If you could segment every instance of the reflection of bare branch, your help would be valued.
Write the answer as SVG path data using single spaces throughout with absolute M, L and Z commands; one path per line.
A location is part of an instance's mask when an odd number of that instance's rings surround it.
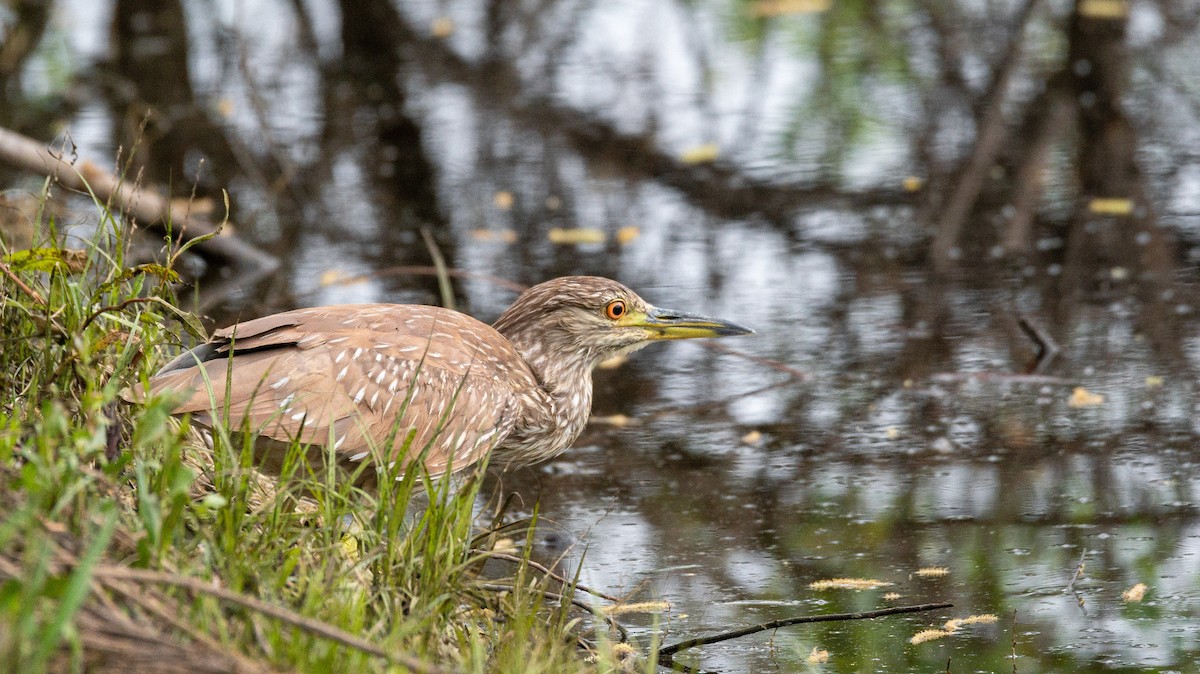
M 485 91 L 475 99 L 483 104 L 493 100 L 519 123 L 542 130 L 555 130 L 588 160 L 609 162 L 633 177 L 652 179 L 679 191 L 699 207 L 717 216 L 735 218 L 759 214 L 778 224 L 790 224 L 795 212 L 805 206 L 843 202 L 859 207 L 884 204 L 891 205 L 906 203 L 912 196 L 900 190 L 882 189 L 850 192 L 828 185 L 809 186 L 768 182 L 747 176 L 736 167 L 725 163 L 689 164 L 663 150 L 652 135 L 627 133 L 607 121 L 563 104 L 551 97 L 531 96 L 521 88 L 521 77 L 511 64 L 492 62 L 476 64 L 457 54 L 441 40 L 428 37 L 406 23 L 397 36 L 399 43 L 411 49 L 413 61 L 421 64 L 432 78 L 440 76 Z
M 1029 150 L 1016 175 L 1012 201 L 1013 214 L 1006 227 L 1003 246 L 1009 252 L 1027 252 L 1032 249 L 1034 236 L 1033 227 L 1037 206 L 1042 194 L 1043 181 L 1051 150 L 1056 142 L 1063 137 L 1074 116 L 1074 109 L 1064 87 L 1051 84 L 1045 94 L 1031 106 L 1031 111 L 1038 115 L 1029 145 Z
M 979 120 L 975 144 L 946 203 L 942 207 L 931 246 L 931 255 L 934 266 L 945 269 L 952 260 L 951 252 L 958 246 L 962 227 L 979 195 L 989 168 L 994 162 L 1007 135 L 1003 107 L 1021 55 L 1025 29 L 1040 0 L 1026 0 L 1018 14 L 1005 54 L 996 68 L 993 80 L 983 98 L 983 117 Z

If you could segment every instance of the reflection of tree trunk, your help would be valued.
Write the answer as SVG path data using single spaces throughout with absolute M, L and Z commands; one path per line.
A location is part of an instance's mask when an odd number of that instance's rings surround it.
M 47 25 L 53 4 L 52 0 L 17 0 L 9 4 L 9 10 L 14 14 L 14 21 L 0 40 L 0 126 L 11 126 L 16 110 L 16 105 L 22 98 L 20 91 L 20 71 L 28 57 L 39 43 Z
M 327 110 L 327 123 L 331 126 L 352 121 L 352 125 L 337 129 L 333 133 L 372 136 L 366 143 L 362 137 L 351 140 L 357 146 L 369 149 L 361 158 L 363 172 L 374 191 L 370 201 L 383 205 L 378 230 L 378 256 L 389 265 L 428 264 L 429 254 L 414 233 L 422 227 L 429 227 L 449 265 L 454 265 L 455 244 L 439 208 L 433 166 L 424 152 L 421 131 L 414 120 L 405 113 L 406 94 L 399 83 L 403 73 L 399 47 L 406 35 L 399 14 L 388 0 L 339 0 L 342 17 L 343 67 L 354 92 L 347 111 Z M 437 280 L 425 276 L 420 283 L 437 298 Z M 365 119 L 371 122 L 364 130 L 361 122 Z
M 1125 41 L 1128 16 L 1099 18 L 1079 14 L 1080 0 L 1069 28 L 1069 62 L 1080 132 L 1078 163 L 1081 202 L 1069 226 L 1061 296 L 1069 303 L 1072 297 L 1080 297 L 1095 279 L 1090 275 L 1128 265 L 1145 305 L 1140 313 L 1140 326 L 1163 353 L 1178 353 L 1178 343 L 1173 337 L 1173 305 L 1170 293 L 1175 246 L 1171 236 L 1156 224 L 1156 215 L 1146 195 L 1141 172 L 1135 160 L 1137 141 L 1135 131 L 1120 102 L 1128 89 L 1129 51 Z M 1093 208 L 1096 199 L 1120 200 L 1132 206 L 1127 214 L 1104 215 Z
M 119 134 L 119 145 L 133 150 L 136 167 L 144 171 L 143 177 L 152 183 L 170 185 L 175 194 L 188 194 L 197 178 L 197 153 L 205 158 L 207 170 L 215 173 L 216 181 L 201 180 L 200 185 L 214 191 L 224 188 L 235 174 L 236 157 L 221 129 L 212 123 L 196 101 L 189 74 L 186 14 L 179 0 L 117 0 L 113 24 L 114 69 L 123 82 L 110 90 L 116 115 L 122 122 Z M 139 131 L 147 113 L 149 118 L 145 133 Z

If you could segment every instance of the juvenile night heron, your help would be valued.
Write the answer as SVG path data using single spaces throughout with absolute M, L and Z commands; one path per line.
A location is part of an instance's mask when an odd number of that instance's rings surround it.
M 344 305 L 295 310 L 243 322 L 217 331 L 210 341 L 179 356 L 150 379 L 150 393 L 176 391 L 184 397 L 173 413 L 190 413 L 194 422 L 209 427 L 227 411 L 231 429 L 249 429 L 276 446 L 294 440 L 331 449 L 338 462 L 352 466 L 367 459 L 398 465 L 401 470 L 419 458 L 432 475 L 467 468 L 491 451 L 501 464 L 527 464 L 546 460 L 564 451 L 583 430 L 591 409 L 593 368 L 606 359 L 644 347 L 653 341 L 752 334 L 750 329 L 731 322 L 653 307 L 620 283 L 602 278 L 578 276 L 552 280 L 525 290 L 491 327 L 457 311 L 430 306 L 383 304 Z

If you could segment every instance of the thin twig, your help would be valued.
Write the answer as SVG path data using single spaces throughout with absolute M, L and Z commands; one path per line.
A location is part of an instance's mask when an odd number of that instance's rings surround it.
M 420 232 L 434 264 L 443 308 L 455 310 L 455 304 L 453 290 L 451 286 L 447 264 L 441 250 L 428 227 L 421 227 Z
M 1088 551 L 1085 547 L 1082 552 L 1072 577 L 1067 587 L 1067 591 L 1074 593 L 1075 592 L 1074 587 L 1076 582 L 1083 574 L 1085 566 L 1085 558 Z
M 1029 374 L 1039 374 L 1045 371 L 1061 350 L 1055 339 L 1039 325 L 1035 324 L 1029 317 L 1022 315 L 1018 317 L 1018 325 L 1024 333 L 1038 348 L 1036 359 L 1033 367 Z
M 725 641 L 760 632 L 797 624 L 833 621 L 842 621 L 872 619 L 892 615 L 938 610 L 953 607 L 952 603 L 943 602 L 915 605 L 894 607 L 865 612 L 801 616 L 777 620 L 748 627 L 724 632 L 709 636 L 690 639 L 662 647 L 658 651 L 659 662 L 665 664 L 672 660 L 673 655 L 684 649 Z
M 23 292 L 40 305 L 45 306 L 47 301 L 38 293 L 33 289 L 22 281 L 10 268 L 6 263 L 0 260 L 0 268 Z
M 513 555 L 494 551 L 484 551 L 483 554 L 489 557 L 519 564 L 524 563 L 530 567 L 566 585 L 611 602 L 619 603 L 623 600 L 619 598 L 588 587 L 582 584 L 574 582 L 551 570 L 540 563 Z

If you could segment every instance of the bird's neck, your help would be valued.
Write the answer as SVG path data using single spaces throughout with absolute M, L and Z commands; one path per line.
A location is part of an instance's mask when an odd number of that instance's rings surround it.
M 545 428 L 547 441 L 554 446 L 545 448 L 552 455 L 564 450 L 584 428 L 590 415 L 593 391 L 592 372 L 596 364 L 596 356 L 585 350 L 561 350 L 548 348 L 546 344 L 555 343 L 544 334 L 518 330 L 507 332 L 501 331 L 528 365 L 551 404 L 540 409 L 544 418 L 538 419 L 532 426 Z

